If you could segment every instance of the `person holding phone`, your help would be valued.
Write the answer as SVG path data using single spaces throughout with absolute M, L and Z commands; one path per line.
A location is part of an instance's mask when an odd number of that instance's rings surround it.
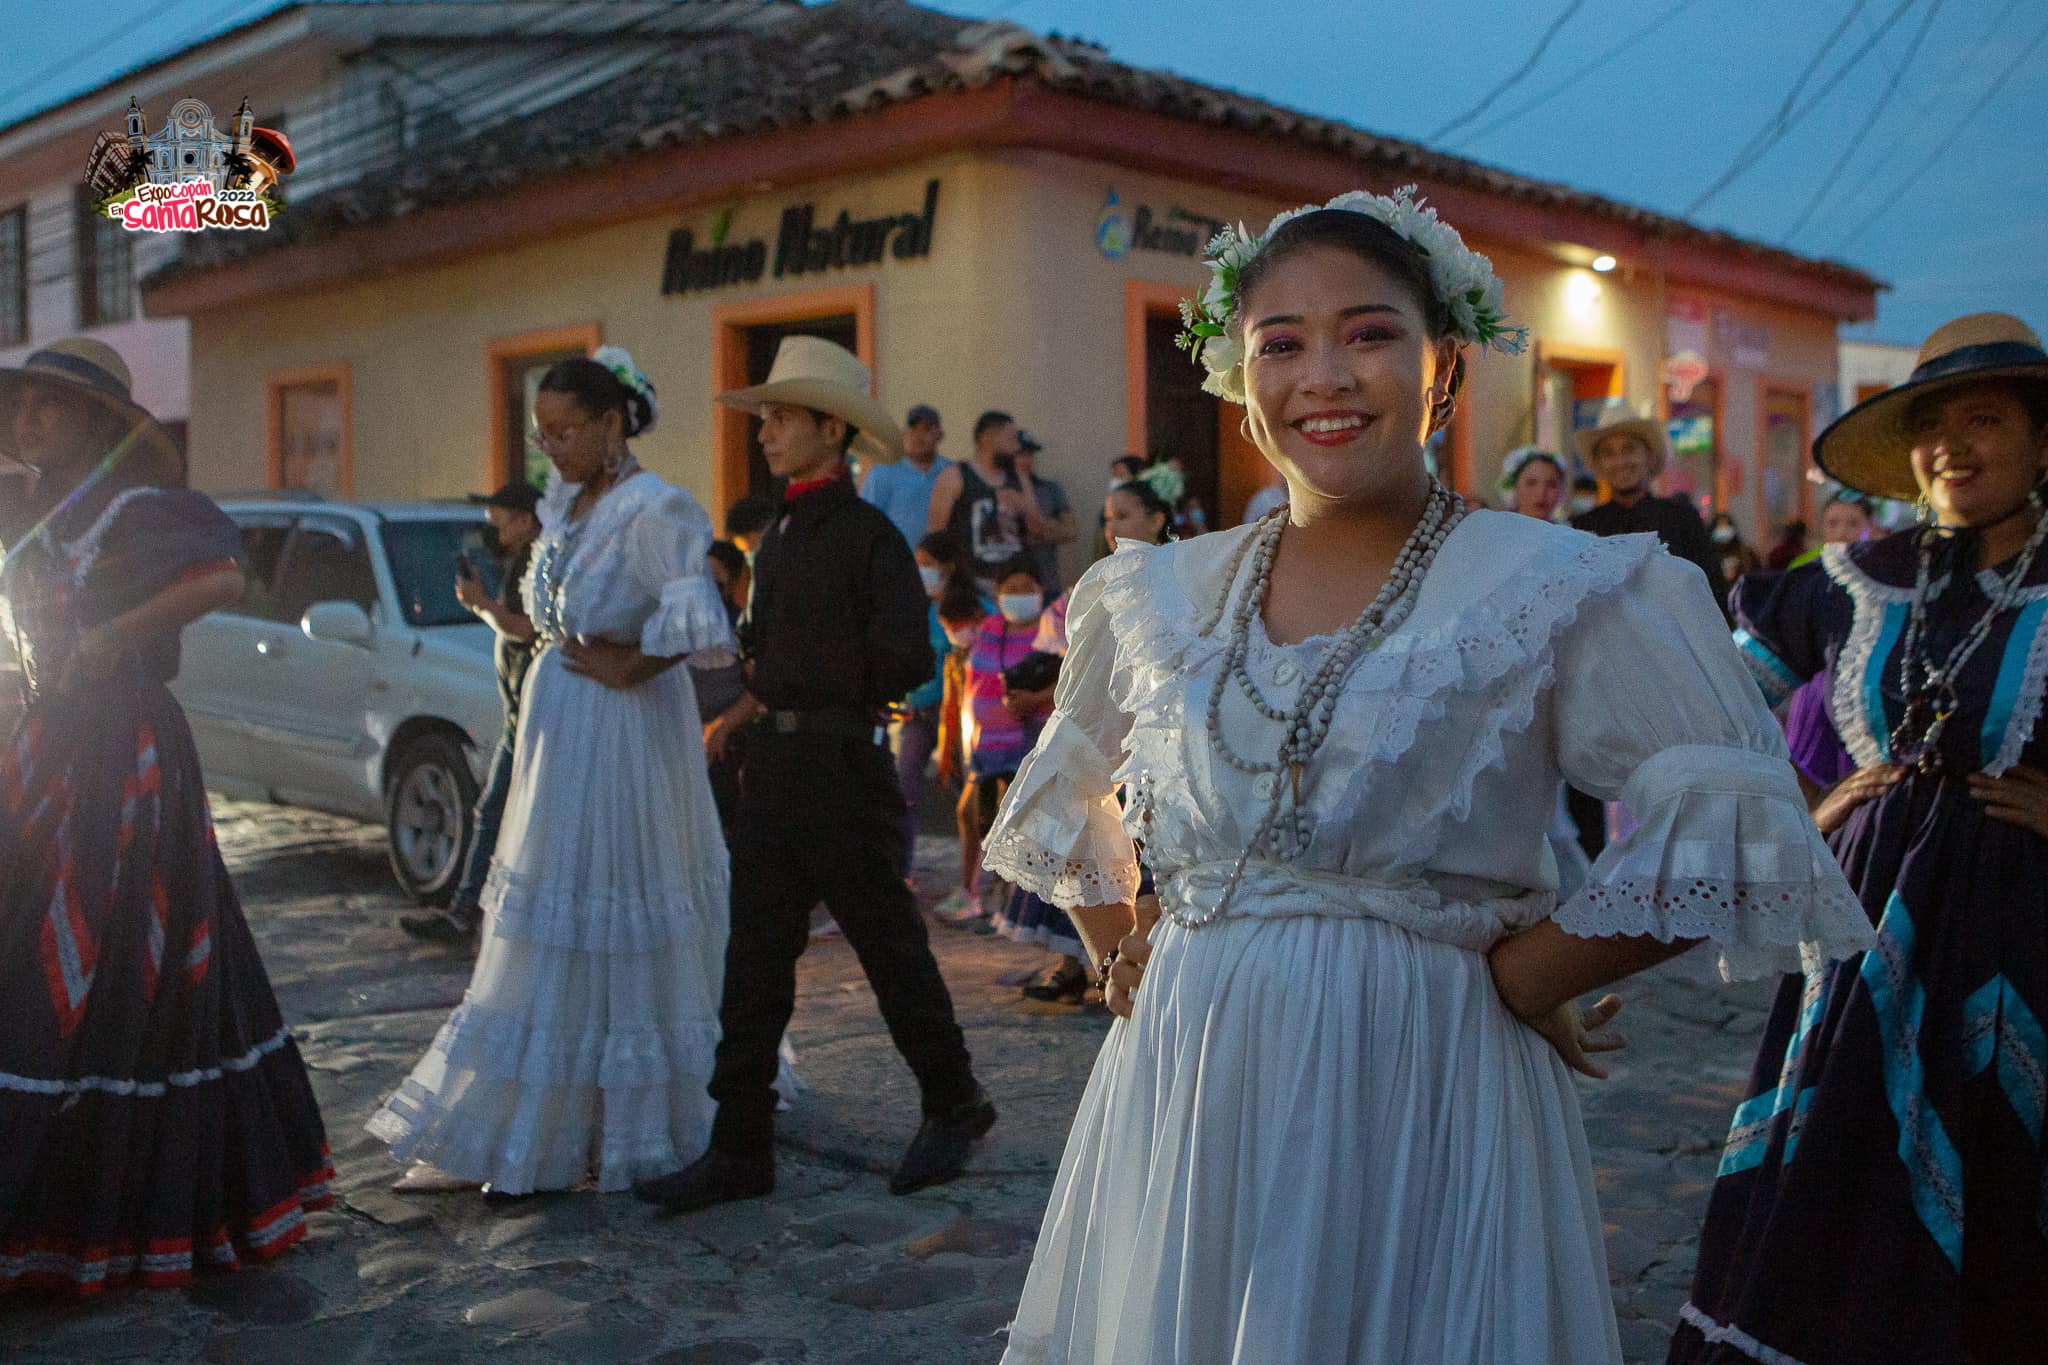
M 505 721 L 475 813 L 473 841 L 449 905 L 437 911 L 399 916 L 400 927 L 415 937 L 448 944 L 474 944 L 481 919 L 480 895 L 495 848 L 509 789 L 518 720 L 520 691 L 533 651 L 534 628 L 526 595 L 527 566 L 540 530 L 537 508 L 542 494 L 531 483 L 521 480 L 507 484 L 483 500 L 490 529 L 486 542 L 498 558 L 499 590 L 495 596 L 487 589 L 474 562 L 464 554 L 455 557 L 456 593 L 462 604 L 490 624 L 495 634 L 494 658 Z

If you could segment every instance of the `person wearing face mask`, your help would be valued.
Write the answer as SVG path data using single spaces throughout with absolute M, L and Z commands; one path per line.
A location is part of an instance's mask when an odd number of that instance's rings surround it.
M 1710 538 L 1720 556 L 1724 580 L 1731 585 L 1743 576 L 1763 566 L 1761 560 L 1742 538 L 1734 520 L 1726 511 L 1715 514 L 1710 526 Z
M 1767 699 L 1824 678 L 1828 713 L 1852 768 L 1834 784 L 1808 783 L 1812 812 L 1877 933 L 1870 951 L 1785 977 L 1731 1127 L 1703 1227 L 1692 1292 L 1671 1345 L 1672 1365 L 1716 1365 L 1754 1359 L 1854 1361 L 2015 1361 L 2038 1358 L 2048 1329 L 2048 1223 L 2043 1222 L 2048 1049 L 2048 735 L 2037 724 L 2048 679 L 2048 351 L 2020 318 L 1985 312 L 1948 321 L 1925 340 L 1909 380 L 1852 408 L 1816 439 L 1813 458 L 1826 475 L 1859 494 L 1918 502 L 1918 524 L 1882 539 L 1828 545 L 1817 564 L 1747 577 L 1734 593 L 1739 645 Z
M 962 883 L 935 907 L 934 913 L 945 922 L 962 926 L 987 924 L 990 918 L 981 898 L 981 842 L 1021 757 L 1029 749 L 1033 733 L 1005 702 L 1004 672 L 1033 651 L 1045 598 L 1031 561 L 1020 556 L 996 572 L 996 610 L 982 620 L 969 655 L 965 678 L 965 706 L 973 722 L 967 745 L 967 778 L 956 809 L 962 864 Z
M 1462 1365 L 1621 1365 L 1597 1194 L 1572 1070 L 1596 1077 L 1617 998 L 1583 1010 L 1578 997 L 1711 939 L 1731 976 L 1824 961 L 1868 945 L 1869 928 L 1809 817 L 1770 714 L 1746 675 L 1700 574 L 1644 536 L 1601 539 L 1529 517 L 1468 508 L 1428 472 L 1424 443 L 1454 417 L 1468 344 L 1520 350 L 1490 264 L 1408 191 L 1353 194 L 1280 216 L 1263 233 L 1221 232 L 1185 337 L 1216 396 L 1244 405 L 1246 436 L 1288 479 L 1286 514 L 1168 545 L 1124 544 L 1076 585 L 1053 715 L 1016 776 L 985 849 L 988 869 L 1066 909 L 1106 982 L 1112 1024 L 1080 1104 L 1006 1344 L 1005 1361 L 1458 1362 Z M 1605 798 L 1626 795 L 1639 823 L 1563 904 L 1543 832 L 1564 776 Z M 1140 919 L 1135 835 L 1156 877 L 1162 919 Z

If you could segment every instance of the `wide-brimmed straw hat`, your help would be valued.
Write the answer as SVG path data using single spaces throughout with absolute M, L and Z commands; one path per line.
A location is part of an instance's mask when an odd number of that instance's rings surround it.
M 1941 388 L 1994 378 L 2029 378 L 2048 382 L 2048 355 L 2039 338 L 2022 320 L 2004 313 L 1976 313 L 1944 323 L 1922 343 L 1914 370 L 1905 383 L 1887 390 L 1850 409 L 1822 432 L 1812 447 L 1817 465 L 1838 483 L 1868 494 L 1905 501 L 1917 499 L 1920 490 L 1911 465 L 1912 437 L 1906 419 L 1912 402 Z
M 1592 466 L 1594 448 L 1602 437 L 1615 433 L 1631 434 L 1642 441 L 1650 453 L 1652 465 L 1649 475 L 1654 478 L 1670 461 L 1669 437 L 1664 424 L 1655 418 L 1641 415 L 1623 399 L 1613 397 L 1602 404 L 1594 425 L 1574 432 L 1573 441 L 1578 454 L 1588 467 Z
M 715 401 L 758 415 L 765 405 L 778 403 L 808 408 L 841 418 L 859 431 L 852 448 L 868 463 L 892 463 L 902 458 L 902 433 L 887 411 L 870 396 L 872 380 L 869 368 L 847 349 L 822 338 L 795 334 L 781 340 L 768 378 L 764 383 L 716 395 Z
M 133 401 L 130 371 L 117 351 L 101 341 L 82 337 L 62 339 L 29 354 L 19 367 L 0 368 L 0 469 L 21 467 L 14 443 L 12 415 L 17 405 L 36 386 L 53 386 L 85 397 L 117 423 L 124 437 L 131 438 L 131 449 L 127 459 L 138 464 L 150 480 L 173 480 L 181 474 L 184 460 L 175 441 L 143 407 Z

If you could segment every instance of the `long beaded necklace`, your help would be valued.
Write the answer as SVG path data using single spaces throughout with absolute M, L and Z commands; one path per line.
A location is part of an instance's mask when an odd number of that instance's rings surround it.
M 2036 525 L 2011 569 L 2000 581 L 1987 609 L 1941 663 L 1926 656 L 1926 629 L 1935 535 L 1924 531 L 1920 540 L 1916 581 L 1900 651 L 1900 681 L 1905 703 L 1901 719 L 1889 740 L 1894 759 L 1913 766 L 1926 776 L 1942 771 L 1938 741 L 1958 706 L 1957 681 L 1966 665 L 1987 639 L 1999 615 L 2012 608 L 2044 542 L 2048 542 L 2048 508 L 2037 489 L 2027 497 L 2037 516 Z
M 1276 857 L 1299 857 L 1307 848 L 1308 830 L 1300 802 L 1300 779 L 1331 730 L 1337 698 L 1351 669 L 1365 655 L 1378 648 L 1411 614 L 1423 580 L 1447 537 L 1465 515 L 1464 502 L 1432 477 L 1423 513 L 1397 555 L 1387 580 L 1371 603 L 1338 636 L 1315 670 L 1304 678 L 1295 704 L 1284 710 L 1269 703 L 1248 669 L 1252 627 L 1262 612 L 1287 515 L 1283 508 L 1267 515 L 1234 555 L 1216 609 L 1200 632 L 1209 635 L 1229 613 L 1231 622 L 1223 660 L 1209 694 L 1205 721 L 1211 746 L 1233 769 L 1270 780 L 1271 791 L 1265 812 L 1234 867 L 1216 906 L 1205 912 L 1185 915 L 1177 906 L 1166 906 L 1166 915 L 1187 929 L 1201 928 L 1223 917 L 1254 851 L 1263 850 Z M 1282 725 L 1283 737 L 1276 758 L 1266 761 L 1245 758 L 1229 744 L 1220 718 L 1224 695 L 1235 685 L 1259 714 Z M 1247 553 L 1251 562 L 1246 588 L 1231 612 L 1231 590 Z M 1279 840 L 1282 810 L 1292 809 L 1284 844 Z

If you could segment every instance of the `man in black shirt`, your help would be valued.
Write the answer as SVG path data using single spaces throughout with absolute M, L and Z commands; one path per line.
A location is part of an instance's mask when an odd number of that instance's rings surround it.
M 678 1213 L 769 1193 L 773 1187 L 773 1120 L 778 1047 L 794 1007 L 796 961 L 807 945 L 809 911 L 822 898 L 857 954 L 894 1041 L 918 1079 L 924 1122 L 890 1180 L 892 1192 L 905 1193 L 958 1176 L 972 1142 L 993 1124 L 996 1112 L 972 1074 L 968 1052 L 911 891 L 903 879 L 903 800 L 886 740 L 886 707 L 932 674 L 927 603 L 909 546 L 884 512 L 860 500 L 845 468 L 849 448 L 871 462 L 900 455 L 893 422 L 870 398 L 867 368 L 844 349 L 816 337 L 784 339 L 767 383 L 718 398 L 762 417 L 761 445 L 772 473 L 788 481 L 781 517 L 768 528 L 756 557 L 753 592 L 739 635 L 752 672 L 747 693 L 706 729 L 707 749 L 715 758 L 733 730 L 748 727 L 741 796 L 732 845 L 732 904 L 718 1052 L 710 1092 L 719 1105 L 709 1149 L 685 1169 L 636 1186 L 641 1197 Z
M 494 598 L 471 568 L 466 573 L 458 562 L 456 592 L 461 603 L 489 623 L 495 632 L 494 659 L 504 715 L 504 728 L 475 809 L 472 843 L 448 906 L 435 913 L 399 916 L 400 927 L 415 937 L 448 944 L 473 944 L 482 918 L 479 898 L 494 852 L 508 796 L 523 681 L 532 657 L 534 630 L 524 592 L 524 577 L 541 527 L 536 513 L 541 493 L 532 483 L 519 479 L 482 500 L 495 542 L 499 588 Z

